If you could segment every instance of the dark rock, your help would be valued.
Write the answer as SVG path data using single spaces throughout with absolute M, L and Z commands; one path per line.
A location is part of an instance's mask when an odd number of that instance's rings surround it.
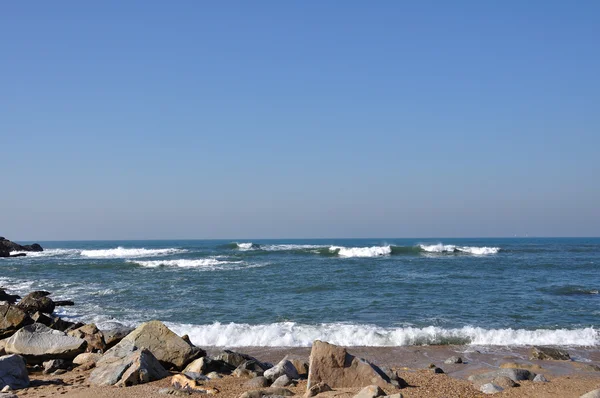
M 445 364 L 459 364 L 463 363 L 463 361 L 461 357 L 456 356 L 452 356 L 444 361 Z
M 192 372 L 201 374 L 205 375 L 212 372 L 216 372 L 224 374 L 230 374 L 234 370 L 231 365 L 220 360 L 212 359 L 206 356 L 200 358 L 193 361 L 184 369 L 184 373 L 188 372 Z
M 2 304 L 0 307 L 0 340 L 11 336 L 19 330 L 20 328 L 33 322 L 26 312 L 17 306 L 6 304 Z
M 58 301 L 54 301 L 55 306 L 74 306 L 75 304 L 73 301 L 69 300 L 60 300 Z
M 435 367 L 431 369 L 432 373 L 437 374 L 444 374 L 444 373 L 443 369 L 442 369 L 438 367 Z
M 7 253 L 18 251 L 16 252 L 39 251 L 43 251 L 43 248 L 39 244 L 35 243 L 31 245 L 20 245 L 16 243 L 6 239 L 2 237 L 0 240 L 0 257 L 7 257 L 2 254 Z
M 232 373 L 234 376 L 239 377 L 253 378 L 255 377 L 264 375 L 264 372 L 269 369 L 265 364 L 256 360 L 247 360 L 238 366 Z
M 566 351 L 555 348 L 548 347 L 534 346 L 531 350 L 530 360 L 536 360 L 571 360 L 569 353 Z
M 21 296 L 17 295 L 13 295 L 6 293 L 5 289 L 1 288 L 0 289 L 0 301 L 3 301 L 8 303 L 9 304 L 14 304 L 18 301 L 17 300 L 21 299 Z
M 31 319 L 36 323 L 40 323 L 45 325 L 46 326 L 50 327 L 54 324 L 54 319 L 50 316 L 38 311 L 31 315 Z
M 68 370 L 72 368 L 72 362 L 66 360 L 60 359 L 54 359 L 44 362 L 43 363 L 44 370 L 43 373 L 45 374 L 49 374 L 54 372 L 57 370 Z
M 220 353 L 214 357 L 214 359 L 223 361 L 231 365 L 234 369 L 238 367 L 242 364 L 247 361 L 255 361 L 257 364 L 258 362 L 265 371 L 267 369 L 271 366 L 267 367 L 255 358 L 249 355 L 228 350 L 225 350 Z
M 36 312 L 40 312 L 50 314 L 54 311 L 55 307 L 54 301 L 47 297 L 50 293 L 45 291 L 35 291 L 24 296 L 21 300 L 17 305 L 19 307 L 29 314 L 33 314 Z
M 253 378 L 244 383 L 244 387 L 246 388 L 253 389 L 257 389 L 261 388 L 268 387 L 270 384 L 269 380 L 263 376 L 260 376 Z

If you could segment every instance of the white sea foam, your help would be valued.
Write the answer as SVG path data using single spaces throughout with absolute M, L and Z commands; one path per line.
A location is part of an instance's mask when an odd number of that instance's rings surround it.
M 172 248 L 160 249 L 128 248 L 118 247 L 111 249 L 82 250 L 80 254 L 85 257 L 96 258 L 126 258 L 147 257 L 167 255 L 184 252 L 187 250 Z
M 454 343 L 476 345 L 516 346 L 529 345 L 592 346 L 600 345 L 599 332 L 592 328 L 551 330 L 545 329 L 540 330 L 488 329 L 467 326 L 455 329 L 446 329 L 435 327 L 415 328 L 411 327 L 395 328 L 385 328 L 369 325 L 343 324 L 338 323 L 315 325 L 306 325 L 289 322 L 255 325 L 231 323 L 223 324 L 218 322 L 208 325 L 194 325 L 169 323 L 168 326 L 179 335 L 188 334 L 194 344 L 201 346 L 233 347 L 238 346 L 271 346 L 308 347 L 317 339 L 344 346 L 394 346 L 444 344 Z
M 10 253 L 11 255 L 25 253 L 27 257 L 41 257 L 60 256 L 75 255 L 79 253 L 79 249 L 43 249 L 45 250 L 40 252 L 26 251 L 15 251 Z
M 472 254 L 477 255 L 482 255 L 495 254 L 499 252 L 501 248 L 495 247 L 471 247 L 465 246 L 445 245 L 441 244 L 429 245 L 424 245 L 422 244 L 418 246 L 424 251 L 431 253 L 456 253 L 456 252 Z
M 391 246 L 386 246 L 360 247 L 353 247 L 331 246 L 329 250 L 333 253 L 337 253 L 338 256 L 347 258 L 354 257 L 377 257 L 381 256 L 390 255 L 392 251 Z
M 242 251 L 250 250 L 254 249 L 254 244 L 251 242 L 246 242 L 244 243 L 235 243 L 237 244 L 237 248 Z
M 313 245 L 291 244 L 277 244 L 273 245 L 261 245 L 261 249 L 268 251 L 284 251 L 303 250 L 307 250 L 324 248 L 329 246 L 319 245 Z
M 143 261 L 137 260 L 128 260 L 128 262 L 137 264 L 145 267 L 149 267 L 153 268 L 161 266 L 188 268 L 197 268 L 209 270 L 232 269 L 239 269 L 239 267 L 224 267 L 224 265 L 231 264 L 242 264 L 244 261 L 225 261 L 212 258 L 205 258 L 203 259 L 186 259 L 164 260 Z

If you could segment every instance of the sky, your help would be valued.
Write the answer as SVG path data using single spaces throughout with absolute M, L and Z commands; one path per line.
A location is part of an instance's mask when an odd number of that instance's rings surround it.
M 600 2 L 594 1 L 266 1 L 109 1 L 5 2 L 0 6 L 0 235 L 16 240 L 220 238 L 444 237 L 533 236 L 600 236 Z

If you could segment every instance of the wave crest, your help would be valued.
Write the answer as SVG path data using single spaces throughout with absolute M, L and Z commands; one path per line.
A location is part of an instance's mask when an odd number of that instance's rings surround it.
M 133 260 L 128 260 L 127 262 L 136 264 L 145 267 L 154 268 L 162 266 L 186 268 L 205 268 L 210 270 L 223 269 L 222 265 L 231 264 L 237 264 L 244 263 L 241 261 L 224 261 L 211 258 L 207 258 L 205 259 L 186 259 L 164 260 L 151 260 L 147 261 Z
M 429 245 L 418 245 L 422 250 L 429 253 L 463 253 L 477 255 L 482 255 L 495 254 L 499 252 L 501 248 L 495 247 L 473 247 L 465 246 L 445 245 L 441 244 Z
M 348 258 L 355 257 L 377 257 L 390 255 L 392 252 L 391 246 L 386 246 L 360 247 L 354 247 L 332 246 L 329 249 L 329 251 L 336 254 L 340 257 Z
M 172 248 L 160 249 L 128 248 L 118 247 L 110 249 L 82 250 L 80 254 L 81 256 L 93 258 L 124 258 L 147 257 L 167 255 L 183 252 L 187 250 Z

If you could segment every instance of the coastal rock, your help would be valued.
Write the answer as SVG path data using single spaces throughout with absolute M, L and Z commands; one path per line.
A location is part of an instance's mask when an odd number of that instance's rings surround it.
M 430 371 L 435 374 L 444 374 L 444 373 L 443 369 L 440 368 L 436 366 L 436 367 L 431 368 Z
M 220 373 L 229 374 L 234 370 L 232 366 L 222 361 L 214 359 L 207 357 L 202 357 L 195 360 L 188 364 L 182 373 L 191 372 L 198 373 L 204 375 L 212 372 L 216 372 Z
M 537 374 L 533 380 L 533 382 L 543 383 L 548 382 L 549 382 L 543 374 Z
M 300 378 L 304 378 L 308 377 L 308 372 L 309 366 L 308 362 L 302 359 L 294 358 L 289 358 L 290 362 L 294 365 Z
M 452 356 L 444 361 L 445 364 L 459 364 L 463 363 L 463 361 L 461 357 L 456 356 Z
M 71 369 L 72 365 L 72 363 L 68 361 L 61 359 L 55 359 L 44 362 L 43 363 L 44 370 L 43 373 L 45 374 L 49 374 L 54 372 L 57 370 L 67 370 Z
M 169 329 L 161 321 L 150 321 L 141 325 L 124 338 L 115 347 L 124 344 L 128 345 L 130 343 L 139 348 L 146 348 L 167 368 L 183 369 L 185 366 L 196 358 L 207 355 L 205 351 L 199 348 L 190 346 L 187 342 Z
M 96 353 L 91 353 L 87 352 L 89 353 L 83 353 L 76 356 L 72 361 L 74 365 L 82 365 L 91 362 L 95 364 L 96 363 L 102 358 L 102 354 Z
M 596 389 L 580 396 L 580 398 L 600 398 L 600 389 Z
M 272 384 L 273 387 L 285 387 L 291 385 L 293 382 L 291 378 L 287 375 L 284 374 L 277 378 Z
M 532 372 L 540 372 L 544 370 L 544 368 L 538 365 L 534 364 L 518 362 L 507 362 L 502 364 L 501 363 L 500 368 L 511 368 L 524 369 L 528 370 Z
M 491 383 L 487 383 L 487 384 L 482 385 L 479 390 L 483 393 L 486 394 L 494 394 L 502 392 L 504 389 L 501 387 Z
M 77 337 L 83 339 L 87 342 L 86 352 L 104 352 L 106 348 L 103 333 L 99 331 L 95 324 L 87 324 L 76 329 L 68 331 L 67 334 L 70 336 Z
M 0 339 L 3 339 L 13 335 L 18 330 L 25 325 L 33 323 L 32 321 L 25 311 L 18 307 L 10 304 L 0 305 Z
M 197 381 L 187 378 L 185 375 L 180 374 L 174 375 L 171 379 L 171 387 L 175 389 L 180 391 L 184 391 L 189 393 L 206 394 L 214 394 L 218 392 L 218 390 L 211 388 L 207 388 L 197 383 Z
M 136 347 L 132 342 L 127 342 L 121 345 L 121 343 L 107 351 L 96 364 L 96 368 L 92 371 L 89 378 L 89 382 L 95 385 L 104 386 L 113 385 L 121 387 L 145 383 L 167 377 L 169 374 L 150 350 Z
M 291 362 L 285 358 L 273 367 L 265 371 L 264 374 L 265 377 L 272 382 L 278 378 L 283 375 L 287 375 L 291 379 L 298 379 L 299 377 L 297 370 Z
M 5 289 L 1 288 L 0 289 L 0 302 L 5 302 L 8 304 L 14 304 L 22 297 L 18 295 L 14 295 L 7 293 L 6 293 Z
M 517 387 L 520 385 L 514 381 L 510 378 L 505 376 L 499 376 L 492 379 L 491 384 L 497 385 L 498 386 L 504 389 Z
M 115 322 L 111 322 L 111 323 L 104 325 L 102 329 L 100 329 L 103 335 L 106 346 L 106 350 L 107 349 L 111 348 L 120 342 L 120 341 L 134 330 L 134 328 L 128 327 L 119 323 Z
M 0 357 L 0 389 L 4 388 L 7 386 L 14 390 L 29 387 L 30 382 L 26 366 L 25 360 L 21 357 L 17 355 L 8 355 Z
M 8 257 L 8 255 L 3 255 L 6 253 L 10 254 L 10 252 L 39 252 L 44 250 L 39 244 L 35 243 L 31 245 L 20 245 L 16 243 L 6 239 L 4 237 L 0 237 L 0 257 Z
M 391 369 L 385 367 L 380 369 L 387 375 L 390 380 L 391 384 L 398 388 L 406 388 L 409 384 L 397 374 L 397 372 Z
M 530 357 L 531 360 L 571 360 L 569 353 L 566 351 L 555 348 L 549 347 L 534 346 L 531 350 Z
M 257 389 L 267 387 L 271 384 L 270 383 L 268 379 L 263 376 L 259 376 L 249 380 L 244 383 L 244 388 Z
M 525 369 L 515 369 L 511 368 L 509 369 L 500 369 L 493 371 L 481 374 L 472 375 L 468 377 L 468 380 L 474 383 L 484 384 L 490 382 L 497 377 L 503 376 L 507 377 L 516 382 L 524 380 L 532 380 L 535 378 L 536 374 L 529 371 Z
M 57 330 L 51 329 L 44 325 L 36 323 L 22 328 L 5 341 L 5 351 L 10 354 L 19 354 L 34 362 L 40 362 L 47 359 L 72 359 L 85 350 L 86 344 L 85 340 L 67 335 L 63 332 Z
M 238 377 L 253 378 L 259 376 L 263 376 L 265 371 L 269 369 L 263 363 L 256 360 L 247 360 L 238 366 L 232 373 L 234 376 Z
M 373 398 L 385 396 L 386 394 L 379 386 L 375 385 L 371 385 L 362 389 L 359 393 L 354 396 L 354 398 Z
M 293 396 L 294 394 L 290 390 L 283 388 L 277 388 L 272 387 L 268 388 L 247 391 L 238 398 L 261 398 L 264 396 Z
M 331 387 L 326 383 L 322 382 L 315 384 L 307 390 L 303 397 L 306 398 L 310 398 L 322 393 L 332 391 Z
M 249 355 L 228 350 L 225 350 L 220 353 L 214 357 L 215 360 L 219 360 L 227 363 L 232 366 L 234 369 L 238 367 L 242 364 L 247 361 L 254 361 L 260 365 L 265 370 L 269 368 L 267 367 L 255 358 Z
M 388 376 L 380 369 L 376 366 L 362 359 L 360 359 L 348 353 L 345 348 L 317 340 L 313 344 L 310 357 L 307 390 L 317 383 L 324 382 L 334 388 L 339 388 L 362 387 L 373 384 L 383 388 L 389 388 L 393 387 Z
M 33 314 L 37 312 L 45 313 L 50 314 L 54 311 L 55 307 L 53 300 L 47 297 L 51 293 L 44 291 L 35 291 L 28 294 L 21 299 L 17 306 L 22 309 L 29 314 Z

